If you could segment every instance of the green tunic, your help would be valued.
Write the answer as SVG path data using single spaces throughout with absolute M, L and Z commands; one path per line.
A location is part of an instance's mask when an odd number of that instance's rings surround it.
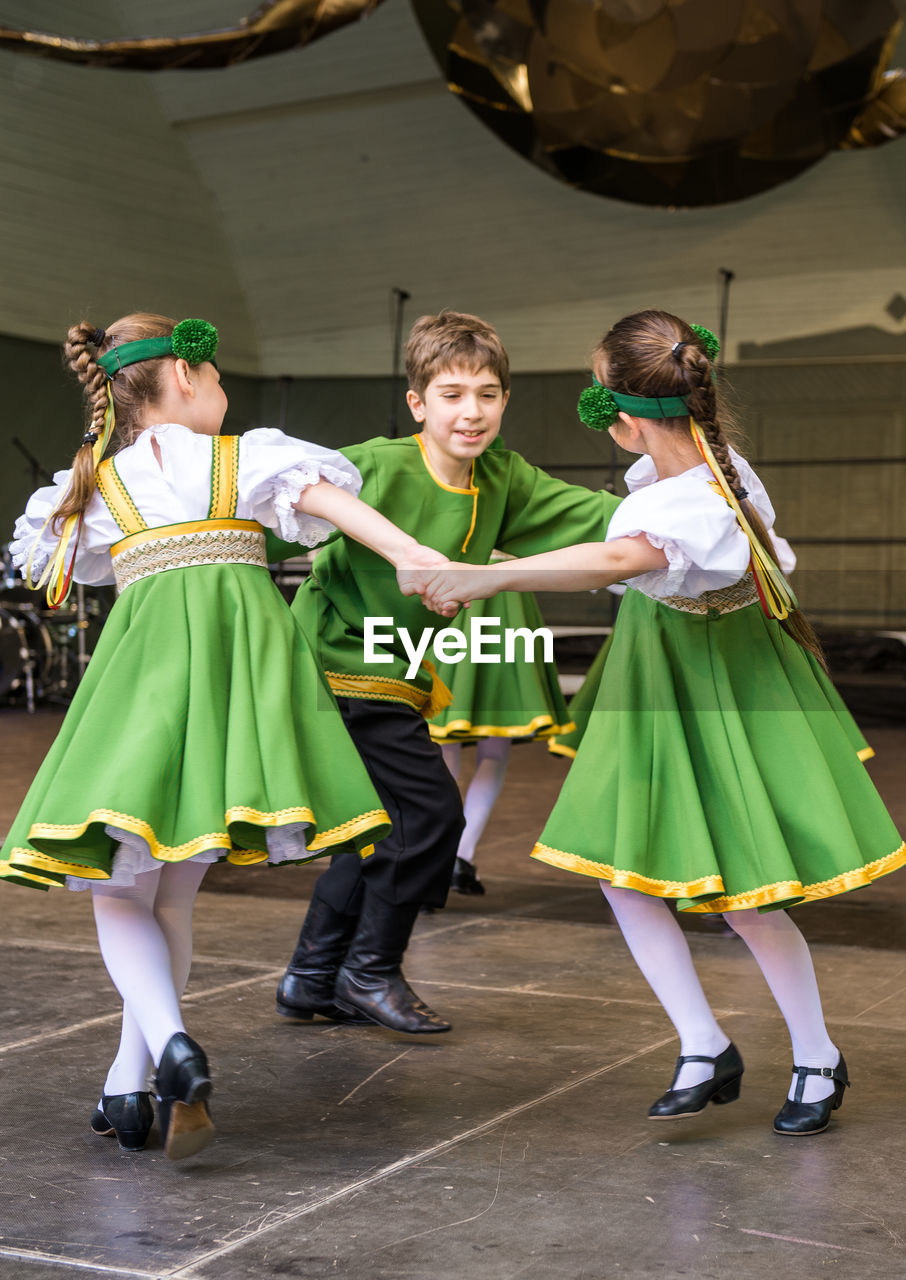
M 471 486 L 461 489 L 446 485 L 431 471 L 416 436 L 399 439 L 376 438 L 340 451 L 359 468 L 363 481 L 360 497 L 422 543 L 458 561 L 486 564 L 495 548 L 521 557 L 586 541 L 604 540 L 610 517 L 620 501 L 615 495 L 566 483 L 529 464 L 518 453 L 505 449 L 488 450 L 474 461 Z M 402 702 L 430 717 L 440 709 L 432 695 L 433 673 L 427 666 L 410 673 L 411 660 L 397 629 L 404 628 L 415 643 L 425 630 L 451 625 L 424 607 L 418 597 L 404 597 L 398 589 L 394 570 L 380 556 L 351 540 L 336 534 L 316 556 L 312 574 L 299 589 L 292 607 L 318 654 L 335 695 Z M 365 619 L 385 619 L 376 630 L 390 638 L 373 646 L 373 655 L 384 660 L 365 662 Z M 270 537 L 268 559 L 292 553 L 291 548 Z

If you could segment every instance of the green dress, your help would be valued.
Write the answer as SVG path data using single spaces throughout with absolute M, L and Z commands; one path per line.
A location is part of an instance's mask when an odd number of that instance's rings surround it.
M 205 439 L 213 492 L 208 518 L 147 529 L 116 470 L 108 466 L 101 489 L 110 507 L 114 563 L 120 592 L 58 735 L 32 785 L 0 853 L 0 878 L 41 888 L 62 883 L 67 876 L 123 883 L 121 862 L 133 873 L 194 857 L 240 863 L 303 861 L 343 849 L 366 850 L 389 831 L 389 821 L 339 715 L 335 701 L 302 633 L 271 580 L 264 557 L 264 530 L 256 521 L 236 518 L 236 483 L 226 473 L 239 466 L 239 439 Z M 103 510 L 93 523 L 103 526 Z
M 567 705 L 569 719 L 572 723 L 572 729 L 568 725 L 561 733 L 551 737 L 548 743 L 548 749 L 551 753 L 574 759 L 583 736 L 596 701 L 612 640 L 612 633 L 605 638 L 588 670 L 582 684 L 572 697 Z
M 906 863 L 906 848 L 861 762 L 871 752 L 819 662 L 764 613 L 746 566 L 748 550 L 728 505 L 709 489 L 707 469 L 698 468 L 630 494 L 611 523 L 609 537 L 645 535 L 668 554 L 669 567 L 660 586 L 654 573 L 631 581 L 621 604 L 596 699 L 571 768 L 532 856 L 541 861 L 655 896 L 675 899 L 679 908 L 695 912 L 784 907 L 858 888 Z M 741 479 L 770 527 L 774 514 L 757 479 L 748 467 Z M 723 575 L 724 586 L 701 592 L 702 570 Z M 667 584 L 679 580 L 682 588 L 672 594 Z
M 456 664 L 433 656 L 438 676 L 452 693 L 452 702 L 429 722 L 429 731 L 434 741 L 472 743 L 482 738 L 501 737 L 516 741 L 541 740 L 569 732 L 572 728 L 554 663 L 543 659 L 542 637 L 532 644 L 536 660 L 527 662 L 523 640 L 516 640 L 513 647 L 513 660 L 499 664 L 475 663 L 465 657 Z M 451 620 L 450 626 L 466 633 L 475 618 L 500 619 L 500 628 L 535 632 L 545 625 L 533 593 L 503 592 L 491 599 L 475 601 Z

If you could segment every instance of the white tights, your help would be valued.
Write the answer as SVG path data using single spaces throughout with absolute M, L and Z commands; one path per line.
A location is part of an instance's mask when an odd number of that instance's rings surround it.
M 150 1072 L 173 1033 L 185 1030 L 180 1010 L 180 1000 L 188 979 L 192 953 L 192 918 L 195 896 L 209 865 L 192 860 L 165 865 L 137 875 L 133 886 L 93 885 L 91 891 L 100 949 L 107 971 L 124 1002 L 120 1046 L 106 1078 L 103 1093 L 114 1095 L 146 1090 Z
M 502 788 L 508 764 L 511 742 L 505 738 L 479 739 L 476 746 L 477 756 L 476 769 L 467 789 L 464 801 L 465 826 L 456 855 L 470 863 L 474 862 L 476 849 Z M 461 762 L 462 746 L 456 742 L 442 745 L 444 759 L 453 777 L 458 778 Z
M 666 901 L 628 889 L 616 888 L 602 881 L 600 885 L 635 960 L 680 1037 L 682 1055 L 717 1056 L 730 1042 L 716 1021 L 695 972 L 686 937 Z M 794 1062 L 800 1066 L 836 1066 L 840 1056 L 825 1027 L 816 977 L 807 944 L 791 918 L 783 911 L 761 913 L 753 909 L 725 913 L 724 919 L 745 942 L 756 961 L 783 1016 L 791 1038 Z M 674 1087 L 688 1088 L 711 1077 L 713 1070 L 707 1063 L 684 1064 Z M 817 1101 L 833 1092 L 833 1080 L 810 1075 L 806 1080 L 803 1102 Z M 788 1096 L 794 1096 L 795 1076 Z

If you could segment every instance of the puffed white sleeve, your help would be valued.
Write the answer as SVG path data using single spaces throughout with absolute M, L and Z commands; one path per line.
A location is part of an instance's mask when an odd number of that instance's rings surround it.
M 627 584 L 656 599 L 676 595 L 691 597 L 732 585 L 744 575 L 749 564 L 750 546 L 728 504 L 701 480 L 678 476 L 647 486 L 629 495 L 611 516 L 606 540 L 644 535 L 652 546 L 663 550 L 668 560 L 667 567 L 629 579 Z
M 330 522 L 296 510 L 294 504 L 304 489 L 322 479 L 357 496 L 361 488 L 362 480 L 358 469 L 339 452 L 289 436 L 277 429 L 261 428 L 248 431 L 240 439 L 239 502 L 244 514 L 276 532 L 285 541 L 312 547 L 324 541 L 336 529 Z
M 59 538 L 48 519 L 63 499 L 71 482 L 71 469 L 54 473 L 54 484 L 37 490 L 29 499 L 24 513 L 16 520 L 13 537 L 9 549 L 13 564 L 23 575 L 30 564 L 32 579 L 38 578 L 57 549 Z M 78 582 L 95 586 L 111 584 L 115 582 L 109 550 L 112 544 L 121 536 L 96 493 L 85 510 L 72 577 Z

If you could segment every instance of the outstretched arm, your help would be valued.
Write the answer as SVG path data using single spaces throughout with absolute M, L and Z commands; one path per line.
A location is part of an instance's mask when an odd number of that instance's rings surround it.
M 450 565 L 433 574 L 421 594 L 425 605 L 437 612 L 449 617 L 470 600 L 490 597 L 501 591 L 582 591 L 601 588 L 650 571 L 667 567 L 667 559 L 663 551 L 652 546 L 644 535 L 604 542 L 585 543 L 529 557 L 488 565 Z
M 448 565 L 447 557 L 430 548 L 423 546 L 377 511 L 348 492 L 324 480 L 304 488 L 294 505 L 298 511 L 329 521 L 347 536 L 369 548 L 385 559 L 397 569 L 401 590 L 408 595 L 419 594 L 427 579 L 426 570 Z

